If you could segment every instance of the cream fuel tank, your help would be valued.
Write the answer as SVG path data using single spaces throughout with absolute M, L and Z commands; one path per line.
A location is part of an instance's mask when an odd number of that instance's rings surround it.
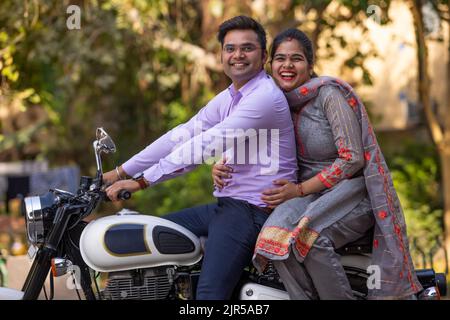
M 83 259 L 90 268 L 103 272 L 109 272 L 156 267 L 165 265 L 184 266 L 192 265 L 201 260 L 202 256 L 199 238 L 187 229 L 170 221 L 157 217 L 144 215 L 125 209 L 112 216 L 104 217 L 93 221 L 86 226 L 80 238 L 80 249 Z

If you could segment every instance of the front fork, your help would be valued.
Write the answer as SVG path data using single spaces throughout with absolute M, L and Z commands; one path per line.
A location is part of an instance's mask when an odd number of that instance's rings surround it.
M 57 248 L 66 232 L 68 221 L 72 215 L 65 205 L 57 210 L 52 230 L 45 245 L 39 249 L 37 253 L 22 289 L 24 293 L 23 300 L 37 300 L 42 289 L 51 267 L 51 260 L 57 256 Z M 74 259 L 72 262 L 80 267 L 81 274 L 80 276 L 82 289 L 87 300 L 95 300 L 95 296 L 91 287 L 91 280 L 88 267 L 84 262 L 79 251 L 70 244 L 66 249 L 70 259 Z
M 37 300 L 40 293 L 44 284 L 50 269 L 51 265 L 51 259 L 55 257 L 56 253 L 56 250 L 53 250 L 47 247 L 42 247 L 44 248 L 39 249 L 37 253 L 22 289 L 24 292 L 23 300 Z

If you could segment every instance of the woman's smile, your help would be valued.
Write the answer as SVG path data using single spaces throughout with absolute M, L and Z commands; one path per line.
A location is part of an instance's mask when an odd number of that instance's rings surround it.
M 313 67 L 308 64 L 304 50 L 297 40 L 284 40 L 277 48 L 271 64 L 273 77 L 283 91 L 288 92 L 300 86 L 310 79 L 310 73 Z

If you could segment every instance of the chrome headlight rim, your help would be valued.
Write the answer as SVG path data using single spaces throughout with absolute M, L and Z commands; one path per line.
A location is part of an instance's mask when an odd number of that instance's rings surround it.
M 27 235 L 28 240 L 31 244 L 36 245 L 43 242 L 44 238 L 44 225 L 43 216 L 44 218 L 43 210 L 41 202 L 41 197 L 37 196 L 30 197 L 26 197 L 24 200 L 25 208 L 25 215 Z

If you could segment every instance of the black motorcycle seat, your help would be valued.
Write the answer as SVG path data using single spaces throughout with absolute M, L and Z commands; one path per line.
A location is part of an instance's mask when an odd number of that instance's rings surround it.
M 358 254 L 368 254 L 372 252 L 372 251 L 374 228 L 372 228 L 367 231 L 365 235 L 360 238 L 341 247 L 336 249 L 335 251 L 341 255 Z
M 367 231 L 365 235 L 360 238 L 341 247 L 334 250 L 340 255 L 359 254 L 369 254 L 372 252 L 372 248 L 374 228 L 372 228 Z M 200 240 L 201 252 L 204 254 L 207 240 L 207 237 L 202 236 L 198 239 Z

